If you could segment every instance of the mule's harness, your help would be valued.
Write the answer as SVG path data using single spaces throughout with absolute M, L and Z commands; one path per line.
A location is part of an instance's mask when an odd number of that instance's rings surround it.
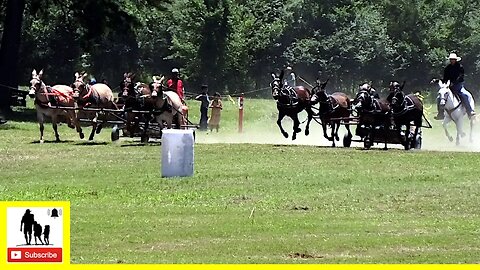
M 401 105 L 399 106 L 404 108 L 399 112 L 396 112 L 392 111 L 392 114 L 396 116 L 402 115 L 411 110 L 415 107 L 413 100 L 408 96 L 405 96 Z M 407 98 L 410 101 L 411 105 L 408 105 L 407 102 Z

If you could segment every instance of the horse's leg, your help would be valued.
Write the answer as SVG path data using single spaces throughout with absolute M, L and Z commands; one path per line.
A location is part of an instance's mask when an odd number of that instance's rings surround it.
M 291 117 L 294 123 L 293 127 L 293 131 L 292 140 L 296 140 L 296 137 L 297 133 L 301 132 L 301 129 L 299 128 L 300 122 L 298 118 L 298 115 L 296 114 Z
M 456 145 L 459 146 L 460 144 L 460 139 L 465 136 L 465 134 L 463 130 L 463 115 L 457 119 L 455 123 L 456 123 L 457 130 Z
M 445 134 L 451 143 L 452 141 L 453 143 L 453 138 L 450 134 L 448 130 L 447 125 L 452 119 L 448 116 L 445 116 L 444 121 L 443 119 L 442 125 L 444 129 Z
M 353 137 L 350 129 L 350 125 L 348 123 L 350 122 L 345 122 L 345 127 L 347 131 L 348 137 L 351 138 Z
M 149 114 L 148 113 L 145 117 L 144 132 L 143 130 L 142 139 L 141 137 L 142 142 L 148 142 L 148 137 L 147 135 L 149 127 L 149 123 L 151 119 Z
M 39 123 L 40 137 L 39 141 L 40 143 L 44 143 L 44 138 L 43 140 L 44 132 L 44 117 L 43 112 L 42 114 L 37 106 L 37 119 Z
M 473 117 L 469 120 L 470 122 L 470 133 L 469 137 L 470 137 L 469 139 L 470 143 L 473 143 L 473 131 L 474 121 L 474 117 Z
M 309 105 L 307 108 L 306 106 L 306 111 L 308 116 L 307 121 L 305 132 L 305 135 L 308 136 L 310 132 L 309 129 L 310 124 L 313 118 L 314 113 Z
M 338 133 L 340 126 L 340 121 L 336 121 L 335 125 L 336 123 L 335 138 L 338 142 L 340 139 L 338 135 Z
M 331 121 L 331 135 L 332 147 L 336 147 L 335 140 L 336 136 L 335 132 L 336 128 L 336 124 L 335 121 Z
M 75 123 L 74 118 L 73 119 L 71 112 L 73 111 L 64 111 L 63 110 L 62 115 L 66 117 L 67 121 L 67 126 L 72 129 L 76 128 L 75 127 Z
M 58 115 L 54 113 L 53 113 L 51 118 L 53 130 L 54 130 L 55 137 L 55 141 L 58 142 L 60 142 L 60 140 L 58 132 L 57 117 Z
M 279 127 L 282 134 L 285 138 L 288 138 L 288 133 L 284 130 L 282 125 L 282 121 L 285 116 L 285 113 L 279 110 L 278 118 L 277 120 L 277 124 Z
M 331 139 L 327 134 L 327 124 L 326 119 L 322 119 L 322 126 L 324 137 L 325 138 L 330 141 L 334 140 L 333 139 L 333 136 Z
M 107 117 L 106 113 L 102 113 L 104 112 L 100 113 L 100 115 L 102 119 L 102 121 L 97 123 L 97 126 L 95 130 L 96 134 L 100 134 L 101 130 L 103 129 L 103 125 L 105 122 L 107 118 Z M 99 116 L 98 118 L 100 118 Z
M 84 137 L 84 133 L 83 135 L 82 129 L 80 125 L 80 122 L 75 111 L 73 110 L 69 110 L 68 113 L 69 116 L 72 120 L 74 126 L 76 130 L 79 135 L 80 139 L 83 139 Z
M 90 141 L 94 139 L 95 129 L 96 131 L 97 125 L 98 114 L 96 111 L 94 114 L 94 118 L 92 120 L 92 130 L 90 134 L 89 139 Z

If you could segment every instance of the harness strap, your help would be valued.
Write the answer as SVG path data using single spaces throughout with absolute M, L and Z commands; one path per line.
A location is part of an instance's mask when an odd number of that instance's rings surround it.
M 91 97 L 92 93 L 92 88 L 89 84 L 85 84 L 88 91 L 87 94 L 82 97 L 83 99 L 87 99 Z

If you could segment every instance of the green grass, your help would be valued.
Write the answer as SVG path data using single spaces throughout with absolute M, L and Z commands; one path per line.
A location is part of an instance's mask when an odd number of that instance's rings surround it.
M 38 140 L 38 126 L 32 122 L 11 122 L 0 127 L 0 200 L 69 200 L 71 204 L 71 263 L 478 263 L 480 229 L 478 176 L 480 172 L 478 154 L 471 152 L 406 151 L 396 150 L 385 151 L 285 145 L 276 145 L 277 142 L 291 142 L 281 137 L 274 122 L 275 107 L 272 101 L 247 100 L 245 134 L 236 134 L 236 117 L 238 112 L 233 104 L 225 102 L 221 133 L 197 133 L 198 143 L 195 147 L 195 177 L 181 179 L 161 179 L 160 174 L 160 144 L 141 146 L 131 140 L 109 143 L 109 132 L 107 128 L 96 139 L 96 144 L 82 143 L 73 131 L 62 125 L 59 130 L 64 143 L 31 143 Z M 449 148 L 437 123 L 435 129 L 425 132 L 425 141 L 432 139 L 444 149 Z M 218 144 L 223 140 L 233 142 L 265 142 L 272 140 L 273 144 Z M 51 125 L 46 126 L 46 140 L 53 140 Z M 191 118 L 195 119 L 198 104 L 191 103 Z M 315 132 L 312 141 L 327 145 Z

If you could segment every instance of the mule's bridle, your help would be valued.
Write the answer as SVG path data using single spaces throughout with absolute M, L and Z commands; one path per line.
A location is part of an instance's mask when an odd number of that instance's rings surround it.
M 277 97 L 281 95 L 282 93 L 282 87 L 280 87 L 281 83 L 279 79 L 275 79 L 271 84 L 272 90 L 272 95 L 273 97 Z
M 81 97 L 82 99 L 86 99 L 90 97 L 92 93 L 92 90 L 89 84 L 86 84 L 83 80 L 79 79 L 76 79 L 75 82 L 77 82 L 82 83 L 80 84 L 86 88 L 84 89 L 88 91 L 87 92 L 83 97 Z M 80 99 L 81 90 L 77 86 L 73 89 L 74 92 L 77 91 Z

